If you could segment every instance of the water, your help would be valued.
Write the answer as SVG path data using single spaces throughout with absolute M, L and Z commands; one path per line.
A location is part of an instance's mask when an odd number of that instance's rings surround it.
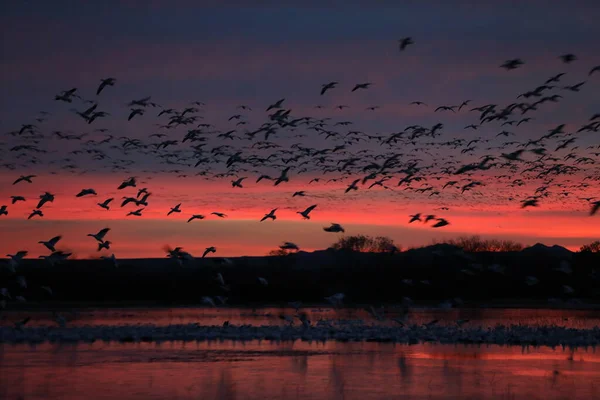
M 57 312 L 67 320 L 68 326 L 98 325 L 145 324 L 164 325 L 198 323 L 204 325 L 220 325 L 227 321 L 236 325 L 248 324 L 255 325 L 282 325 L 287 323 L 278 317 L 283 314 L 292 316 L 297 312 L 292 308 L 262 308 L 258 309 L 226 307 L 222 308 L 198 307 L 200 308 L 130 308 L 108 309 L 65 309 Z M 450 309 L 424 308 L 411 308 L 408 312 L 406 324 L 423 324 L 436 319 L 442 324 L 454 324 L 458 320 L 468 321 L 463 326 L 473 326 L 492 327 L 498 325 L 528 325 L 532 326 L 549 325 L 563 326 L 568 328 L 587 329 L 600 325 L 600 310 L 531 309 L 503 308 L 482 309 L 454 308 Z M 369 312 L 363 309 L 334 309 L 326 307 L 306 307 L 300 309 L 313 322 L 324 320 L 362 321 L 377 324 L 395 324 L 390 320 L 379 322 L 372 317 Z M 24 311 L 6 311 L 0 315 L 0 325 L 10 325 L 27 317 L 32 317 L 27 326 L 56 325 L 53 314 L 50 312 Z M 403 311 L 399 308 L 390 307 L 385 309 L 385 316 L 391 318 L 400 317 Z
M 426 344 L 411 345 L 365 342 L 322 342 L 215 341 L 148 343 L 97 343 L 83 344 L 0 345 L 0 399 L 145 399 L 361 399 L 600 399 L 600 355 L 593 348 L 577 349 Z M 151 323 L 158 325 L 181 323 L 221 324 L 225 319 L 236 324 L 284 324 L 278 314 L 293 314 L 294 309 L 192 308 L 156 309 L 125 309 L 60 311 L 69 319 L 68 325 L 113 325 Z M 466 310 L 413 309 L 408 318 L 414 323 L 440 319 L 440 323 L 451 324 L 458 319 L 469 319 L 468 325 L 491 326 L 499 324 L 556 325 L 581 328 L 600 325 L 600 313 L 596 311 L 506 309 Z M 312 320 L 324 319 L 365 320 L 368 324 L 375 321 L 366 311 L 354 309 L 307 308 Z M 21 311 L 2 313 L 1 324 L 9 324 L 24 316 L 32 316 L 30 324 L 54 324 L 51 313 Z M 395 310 L 386 310 L 387 316 L 394 316 Z
M 426 344 L 409 346 L 378 343 L 285 343 L 251 342 L 189 343 L 171 342 L 160 345 L 149 343 L 136 344 L 104 343 L 69 345 L 45 344 L 34 347 L 23 345 L 0 345 L 0 398 L 5 399 L 201 399 L 513 399 L 600 399 L 600 355 L 590 350 L 553 350 L 549 348 L 485 347 Z

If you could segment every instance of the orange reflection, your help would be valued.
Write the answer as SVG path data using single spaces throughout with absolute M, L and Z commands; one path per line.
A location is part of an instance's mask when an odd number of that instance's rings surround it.
M 451 398 L 572 399 L 586 399 L 599 398 L 600 390 L 594 383 L 600 379 L 600 357 L 593 352 L 544 348 L 486 347 L 424 344 L 410 346 L 378 343 L 323 343 L 287 342 L 278 344 L 270 342 L 225 342 L 167 343 L 65 345 L 45 344 L 33 348 L 25 345 L 0 346 L 0 394 L 1 398 L 54 399 L 107 399 L 118 398 L 139 399 L 259 399 L 272 398 L 299 399 L 409 399 L 422 398 L 445 399 Z

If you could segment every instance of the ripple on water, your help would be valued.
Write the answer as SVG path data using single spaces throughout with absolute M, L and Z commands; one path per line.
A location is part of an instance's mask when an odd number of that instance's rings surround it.
M 134 400 L 175 399 L 303 399 L 358 399 L 362 400 L 397 399 L 449 399 L 476 398 L 528 400 L 589 399 L 600 398 L 600 356 L 592 350 L 523 346 L 418 344 L 412 345 L 366 342 L 283 342 L 222 340 L 197 342 L 133 343 L 103 342 L 71 344 L 57 343 L 0 345 L 0 398 L 25 398 L 29 400 L 86 399 L 93 400 L 123 398 Z

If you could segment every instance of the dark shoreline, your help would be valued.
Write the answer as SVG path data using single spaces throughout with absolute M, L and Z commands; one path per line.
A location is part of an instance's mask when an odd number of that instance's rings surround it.
M 30 311 L 94 310 L 145 309 L 154 310 L 167 309 L 181 309 L 208 308 L 212 307 L 200 302 L 194 303 L 168 304 L 157 302 L 76 302 L 63 302 L 53 301 L 51 302 L 38 302 L 12 303 L 10 308 L 0 310 L 0 314 L 13 312 Z M 600 310 L 600 301 L 589 302 L 584 299 L 579 299 L 581 303 L 566 303 L 551 304 L 542 302 L 522 301 L 507 302 L 505 299 L 501 302 L 469 303 L 454 307 L 451 309 L 468 309 L 472 310 L 499 309 L 544 310 L 570 310 L 591 311 Z M 286 301 L 282 303 L 228 304 L 224 308 L 249 309 L 293 309 Z M 414 303 L 409 307 L 413 309 L 435 309 L 440 310 L 439 304 L 434 302 L 427 303 Z M 301 308 L 306 309 L 333 308 L 330 303 L 303 303 Z M 363 309 L 369 307 L 373 303 L 364 303 L 344 306 L 338 309 L 344 310 Z M 399 303 L 383 303 L 379 302 L 375 305 L 387 308 L 402 308 L 406 306 Z
M 495 327 L 490 329 L 441 326 L 375 327 L 369 325 L 355 326 L 316 326 L 304 327 L 282 326 L 204 326 L 197 324 L 185 324 L 162 326 L 148 324 L 132 326 L 92 326 L 67 328 L 47 327 L 27 327 L 19 329 L 11 327 L 0 327 L 0 344 L 11 344 L 28 343 L 33 345 L 47 342 L 58 343 L 129 342 L 133 343 L 148 342 L 167 342 L 178 341 L 189 342 L 233 340 L 240 341 L 264 340 L 278 342 L 294 341 L 298 340 L 310 342 L 317 341 L 359 342 L 363 341 L 414 344 L 422 343 L 499 345 L 516 346 L 542 346 L 555 347 L 562 346 L 571 348 L 586 347 L 597 347 L 600 343 L 600 328 L 586 329 L 575 329 L 552 326 L 529 327 L 516 325 Z
M 201 305 L 203 297 L 228 297 L 227 304 L 236 307 L 286 306 L 290 301 L 300 301 L 304 304 L 326 304 L 325 297 L 344 292 L 343 307 L 356 307 L 368 304 L 398 304 L 433 307 L 443 303 L 452 307 L 486 308 L 548 308 L 595 309 L 600 307 L 600 253 L 574 253 L 559 247 L 534 246 L 519 252 L 488 252 L 468 253 L 449 245 L 434 246 L 397 253 L 362 253 L 328 250 L 309 253 L 302 252 L 283 256 L 190 259 L 181 261 L 168 258 L 118 260 L 118 268 L 106 260 L 70 260 L 51 266 L 45 260 L 25 259 L 18 265 L 14 274 L 6 268 L 0 269 L 0 287 L 6 287 L 13 297 L 7 300 L 7 309 L 67 307 L 176 307 Z M 27 279 L 27 288 L 19 287 L 17 274 Z M 23 296 L 25 302 L 15 301 L 16 296 Z M 225 283 L 224 287 L 216 277 L 220 275 Z M 258 277 L 266 279 L 268 284 L 261 283 Z M 52 295 L 42 288 L 51 287 Z M 535 283 L 531 284 L 530 277 L 535 277 Z

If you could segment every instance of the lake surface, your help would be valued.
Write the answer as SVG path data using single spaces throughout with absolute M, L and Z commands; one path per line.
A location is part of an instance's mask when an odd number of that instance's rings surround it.
M 180 307 L 178 308 L 135 308 L 101 309 L 73 308 L 56 311 L 67 321 L 68 326 L 99 325 L 147 324 L 162 325 L 198 323 L 204 325 L 220 325 L 227 321 L 231 324 L 238 325 L 246 324 L 255 325 L 282 325 L 287 323 L 278 316 L 283 315 L 293 316 L 297 310 L 287 307 L 258 309 L 229 307 Z M 499 325 L 513 325 L 546 326 L 551 325 L 581 329 L 588 329 L 600 325 L 600 310 L 535 309 L 503 308 L 452 308 L 448 309 L 432 308 L 410 308 L 405 320 L 406 324 L 424 324 L 434 320 L 439 320 L 439 324 L 454 324 L 460 320 L 465 327 L 473 326 L 492 327 Z M 385 321 L 377 321 L 367 310 L 356 308 L 335 309 L 328 307 L 303 307 L 299 311 L 306 314 L 313 324 L 320 320 L 333 321 L 356 321 L 361 320 L 366 323 L 381 324 L 396 324 L 392 319 L 402 316 L 403 310 L 399 307 L 388 307 L 384 308 Z M 56 325 L 55 318 L 52 312 L 32 311 L 23 310 L 0 312 L 0 326 L 11 325 L 28 317 L 32 317 L 27 326 Z
M 0 345 L 0 399 L 12 399 L 288 399 L 600 399 L 600 354 L 590 350 L 567 350 L 563 349 L 423 344 L 410 346 L 385 343 L 310 343 L 226 342 L 216 343 L 192 343 L 172 342 L 159 345 L 151 343 L 103 343 L 68 345 L 45 344 L 34 347 L 26 345 Z
M 366 342 L 287 342 L 218 340 L 195 342 L 134 343 L 102 342 L 70 344 L 45 343 L 34 346 L 26 344 L 0 344 L 0 399 L 145 399 L 407 399 L 600 399 L 600 353 L 591 348 L 571 349 L 540 347 L 422 344 L 412 345 Z M 226 321 L 235 324 L 286 324 L 277 315 L 292 315 L 296 310 L 288 308 L 253 309 L 237 308 L 184 308 L 162 309 L 125 308 L 101 310 L 84 309 L 59 311 L 68 319 L 68 325 L 114 325 L 150 323 L 161 325 L 195 322 L 208 325 L 219 325 Z M 501 309 L 412 309 L 407 321 L 420 324 L 439 318 L 441 324 L 453 324 L 461 318 L 476 326 L 494 326 L 498 324 L 557 325 L 582 329 L 600 325 L 600 311 Z M 312 320 L 363 320 L 367 323 L 388 323 L 377 321 L 365 310 L 353 309 L 305 308 Z M 30 325 L 56 325 L 50 312 L 11 311 L 2 313 L 1 324 L 10 324 L 25 316 L 31 316 Z M 386 317 L 393 317 L 398 311 L 386 308 Z

